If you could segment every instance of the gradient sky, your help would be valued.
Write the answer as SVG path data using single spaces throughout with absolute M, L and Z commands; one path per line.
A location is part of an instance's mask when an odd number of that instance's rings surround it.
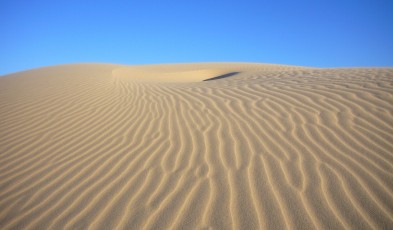
M 193 1 L 179 0 L 99 1 L 69 0 L 65 1 L 49 0 L 0 0 L 0 75 L 43 66 L 69 63 L 88 62 L 98 62 L 128 64 L 134 64 L 233 61 L 285 64 L 320 67 L 379 66 L 393 66 L 393 0 L 269 0 L 241 0 L 237 1 L 223 0 L 203 0 Z

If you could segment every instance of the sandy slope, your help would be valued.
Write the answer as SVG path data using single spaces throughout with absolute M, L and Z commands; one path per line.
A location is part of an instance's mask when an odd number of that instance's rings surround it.
M 86 64 L 57 66 L 22 72 L 0 78 L 0 229 L 160 229 L 316 229 L 392 229 L 393 223 L 393 69 L 319 69 L 274 65 L 235 63 L 204 63 L 129 67 L 120 65 Z M 219 80 L 201 81 L 227 73 L 239 73 Z

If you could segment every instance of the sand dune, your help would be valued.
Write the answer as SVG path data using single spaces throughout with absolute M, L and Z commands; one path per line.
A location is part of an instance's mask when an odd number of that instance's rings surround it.
M 393 68 L 364 68 L 324 69 L 249 63 L 197 63 L 187 64 L 130 66 L 99 64 L 76 64 L 42 68 L 0 77 L 0 229 L 345 229 L 393 229 Z M 226 77 L 217 80 L 203 81 L 219 76 Z

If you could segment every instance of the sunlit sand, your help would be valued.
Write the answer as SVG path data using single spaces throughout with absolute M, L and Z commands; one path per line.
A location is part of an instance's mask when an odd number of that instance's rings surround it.
M 41 68 L 0 77 L 0 229 L 345 229 L 393 229 L 393 68 L 332 68 L 326 69 L 251 63 L 196 63 L 134 66 L 103 64 L 75 64 Z

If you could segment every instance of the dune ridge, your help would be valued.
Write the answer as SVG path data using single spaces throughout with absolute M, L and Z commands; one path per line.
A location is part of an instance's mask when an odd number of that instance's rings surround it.
M 196 63 L 132 66 L 105 64 L 73 64 L 36 69 L 0 77 L 0 229 L 390 229 L 393 225 L 393 68 L 331 68 L 327 69 L 252 63 Z M 234 72 L 238 73 L 218 80 L 205 80 Z

